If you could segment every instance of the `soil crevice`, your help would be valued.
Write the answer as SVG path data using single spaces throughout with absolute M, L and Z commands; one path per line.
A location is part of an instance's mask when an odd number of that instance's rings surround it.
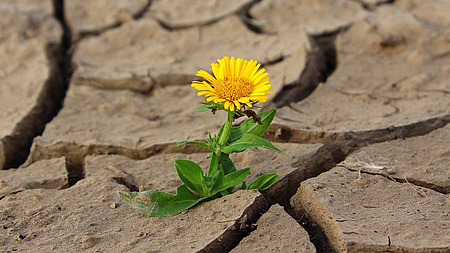
M 311 50 L 308 51 L 305 66 L 299 78 L 296 82 L 284 86 L 275 96 L 272 102 L 275 107 L 278 108 L 289 105 L 291 103 L 300 101 L 308 97 L 317 87 L 321 82 L 325 82 L 329 76 L 333 73 L 337 66 L 337 51 L 335 45 L 335 40 L 340 30 L 338 30 L 333 32 L 319 35 L 308 35 L 311 46 Z
M 71 63 L 70 45 L 71 33 L 64 20 L 64 15 L 62 11 L 63 5 L 63 1 L 54 0 L 53 5 L 54 9 L 53 14 L 63 29 L 61 43 L 57 44 L 53 43 L 47 43 L 45 50 L 46 56 L 50 66 L 50 73 L 37 100 L 36 104 L 31 110 L 15 127 L 11 135 L 5 138 L 3 142 L 4 155 L 3 168 L 16 168 L 22 165 L 26 160 L 29 154 L 34 138 L 42 134 L 46 124 L 52 120 L 58 113 L 62 106 L 72 72 Z

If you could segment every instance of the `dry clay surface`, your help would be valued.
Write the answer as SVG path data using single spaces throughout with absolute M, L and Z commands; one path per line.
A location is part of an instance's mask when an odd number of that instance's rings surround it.
M 0 183 L 0 251 L 6 252 L 296 252 L 450 252 L 450 150 L 448 146 L 450 114 L 450 2 L 442 0 L 285 1 L 267 0 L 257 1 L 173 0 L 93 1 L 24 1 L 2 1 L 0 28 L 0 106 Z M 139 213 L 123 203 L 116 193 L 143 190 L 162 190 L 173 193 L 180 184 L 173 165 L 173 158 L 194 160 L 206 171 L 209 163 L 206 150 L 190 146 L 177 147 L 176 143 L 183 140 L 204 140 L 208 131 L 216 133 L 227 116 L 223 113 L 194 112 L 202 100 L 190 84 L 199 69 L 210 70 L 210 64 L 225 55 L 258 60 L 268 72 L 274 91 L 264 109 L 277 106 L 277 114 L 265 137 L 275 143 L 286 155 L 266 150 L 250 150 L 230 156 L 239 170 L 251 166 L 250 182 L 262 174 L 275 172 L 280 175 L 276 183 L 262 191 L 241 191 L 197 206 L 174 217 L 150 217 Z

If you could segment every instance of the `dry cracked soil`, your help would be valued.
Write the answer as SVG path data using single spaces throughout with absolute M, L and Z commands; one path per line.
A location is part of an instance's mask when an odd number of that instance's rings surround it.
M 186 0 L 74 1 L 52 0 L 0 0 L 0 225 L 0 252 L 450 252 L 450 23 L 450 2 L 446 0 Z M 238 168 L 251 167 L 250 181 L 262 174 L 277 172 L 280 176 L 275 184 L 262 191 L 240 191 L 199 205 L 174 217 L 150 217 L 133 210 L 118 197 L 117 191 L 158 190 L 173 192 L 180 183 L 173 167 L 173 158 L 190 159 L 207 168 L 206 151 L 190 146 L 177 147 L 176 142 L 184 140 L 203 140 L 209 131 L 216 132 L 225 119 L 223 113 L 196 113 L 195 109 L 202 100 L 190 86 L 197 70 L 210 68 L 210 64 L 225 55 L 258 60 L 268 72 L 274 92 L 262 109 L 277 108 L 277 115 L 264 137 L 284 151 L 285 156 L 266 150 L 251 150 L 231 156 Z

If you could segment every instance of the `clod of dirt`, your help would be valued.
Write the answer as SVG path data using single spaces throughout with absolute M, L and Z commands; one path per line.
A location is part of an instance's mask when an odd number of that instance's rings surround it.
M 294 72 L 301 71 L 304 54 L 304 49 L 308 42 L 305 32 L 301 29 L 287 31 L 276 35 L 256 34 L 249 30 L 236 15 L 231 15 L 211 25 L 173 31 L 168 31 L 151 17 L 144 17 L 140 20 L 127 22 L 117 28 L 109 30 L 97 37 L 86 38 L 79 43 L 74 54 L 74 61 L 77 67 L 73 77 L 72 84 L 86 84 L 101 88 L 114 89 L 128 89 L 144 93 L 148 93 L 155 87 L 175 85 L 188 85 L 193 80 L 198 80 L 195 74 L 198 70 L 203 69 L 210 71 L 210 64 L 225 55 L 248 59 L 254 59 L 263 64 L 290 57 L 294 58 L 298 65 Z M 278 81 L 274 83 L 274 87 L 281 85 L 282 77 L 279 73 Z M 288 67 L 286 63 L 281 61 L 276 64 Z
M 291 30 L 300 28 L 310 34 L 323 34 L 339 30 L 350 25 L 355 21 L 361 19 L 365 16 L 366 12 L 361 8 L 359 4 L 353 1 L 337 0 L 319 0 L 312 3 L 305 1 L 291 0 L 285 1 L 268 0 L 261 1 L 253 6 L 250 10 L 250 15 L 260 23 L 260 30 L 267 33 L 271 33 Z
M 226 117 L 222 111 L 213 115 L 207 112 L 203 113 L 194 112 L 201 100 L 190 87 L 168 87 L 151 96 L 145 96 L 126 90 L 122 91 L 97 89 L 87 86 L 74 85 L 69 88 L 63 108 L 54 120 L 47 125 L 42 136 L 35 138 L 27 164 L 42 159 L 54 157 L 59 157 L 63 154 L 68 154 L 67 158 L 75 164 L 81 164 L 84 156 L 91 154 L 119 154 L 138 159 L 142 159 L 158 153 L 189 150 L 185 152 L 199 151 L 195 146 L 185 146 L 177 148 L 176 143 L 183 140 L 197 140 L 204 139 L 207 135 L 207 131 L 217 132 Z
M 65 1 L 64 6 L 64 11 L 69 25 L 73 32 L 73 40 L 75 41 L 86 34 L 95 34 L 100 33 L 109 28 L 117 26 L 136 17 L 141 15 L 149 6 L 149 0 L 118 1 L 104 0 L 95 1 L 81 0 L 76 0 L 74 1 Z
M 426 251 L 443 252 L 450 250 L 450 245 L 447 231 L 448 227 L 450 207 L 445 201 L 445 195 L 429 189 L 404 183 L 399 183 L 382 176 L 368 174 L 337 167 L 315 178 L 302 182 L 297 194 L 291 199 L 291 205 L 297 213 L 304 212 L 315 222 L 320 225 L 334 248 L 339 252 L 382 252 L 386 251 L 401 252 L 422 252 Z M 425 194 L 421 195 L 419 191 Z
M 288 215 L 280 205 L 276 204 L 271 207 L 268 212 L 262 215 L 256 224 L 256 229 L 248 236 L 243 239 L 236 248 L 235 247 L 230 253 L 247 252 L 309 252 L 313 253 L 316 252 L 314 245 L 310 242 L 308 233 L 290 216 Z
M 214 22 L 227 16 L 231 15 L 250 3 L 254 2 L 254 0 L 233 0 L 229 1 L 203 0 L 196 0 L 190 1 L 188 5 L 184 1 L 170 0 L 156 0 L 152 2 L 149 11 L 144 15 L 154 17 L 166 27 L 171 29 L 191 27 L 193 26 L 206 25 Z
M 0 170 L 0 199 L 10 194 L 15 193 L 29 189 L 34 189 L 38 188 L 47 189 L 63 189 L 69 185 L 68 178 L 68 174 L 65 163 L 65 157 L 48 160 L 42 160 L 32 164 L 27 167 L 23 167 L 16 169 L 4 170 Z
M 15 194 L 13 198 L 0 200 L 0 206 L 3 227 L 0 231 L 0 238 L 7 238 L 0 246 L 0 250 L 7 251 L 14 249 L 21 252 L 41 252 L 56 251 L 63 252 L 86 249 L 94 251 L 98 250 L 115 251 L 144 251 L 149 249 L 161 251 L 167 250 L 183 252 L 223 252 L 232 248 L 250 225 L 254 223 L 267 206 L 263 197 L 256 191 L 240 191 L 222 198 L 201 204 L 181 214 L 171 217 L 152 217 L 141 214 L 122 202 L 115 192 L 120 191 L 128 191 L 126 187 L 118 184 L 111 180 L 104 180 L 92 177 L 80 181 L 71 188 L 62 190 L 46 190 L 42 189 L 28 190 Z M 26 238 L 17 243 L 13 238 L 18 234 L 22 235 Z M 120 203 L 116 209 L 110 208 L 111 203 Z M 27 211 L 31 211 L 30 216 L 22 216 Z M 38 196 L 41 200 L 33 200 L 34 196 Z M 134 236 L 139 232 L 143 232 L 138 236 Z
M 386 176 L 402 182 L 408 182 L 416 185 L 420 185 L 446 194 L 450 193 L 450 173 L 449 169 L 450 163 L 450 148 L 448 144 L 450 137 L 450 124 L 426 135 L 402 140 L 398 140 L 371 145 L 362 149 L 357 152 L 350 155 L 341 165 L 350 169 L 374 174 L 378 174 Z
M 274 122 L 300 131 L 324 132 L 324 135 L 353 131 L 358 132 L 375 130 L 412 124 L 434 118 L 444 118 L 448 116 L 449 101 L 448 62 L 450 47 L 449 41 L 445 39 L 446 31 L 442 25 L 437 25 L 442 17 L 438 15 L 434 17 L 428 14 L 426 8 L 422 10 L 418 8 L 401 10 L 396 5 L 386 5 L 368 14 L 365 19 L 354 21 L 351 27 L 337 34 L 336 42 L 338 65 L 334 73 L 330 75 L 324 84 L 318 86 L 310 96 L 303 100 L 280 109 Z M 416 15 L 421 15 L 424 19 L 418 19 Z

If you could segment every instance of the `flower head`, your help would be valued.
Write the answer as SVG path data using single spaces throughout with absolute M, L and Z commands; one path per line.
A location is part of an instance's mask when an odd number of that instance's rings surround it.
M 254 60 L 247 61 L 240 58 L 236 59 L 225 56 L 216 63 L 211 64 L 214 76 L 203 70 L 198 71 L 195 75 L 202 77 L 208 81 L 193 81 L 191 85 L 199 91 L 197 96 L 205 95 L 207 102 L 212 101 L 215 103 L 224 103 L 224 109 L 232 111 L 240 110 L 241 104 L 245 104 L 252 108 L 252 101 L 266 102 L 268 98 L 266 94 L 274 94 L 268 90 L 272 88 L 269 82 L 268 73 L 265 73 L 265 69 L 258 70 L 261 65 Z

